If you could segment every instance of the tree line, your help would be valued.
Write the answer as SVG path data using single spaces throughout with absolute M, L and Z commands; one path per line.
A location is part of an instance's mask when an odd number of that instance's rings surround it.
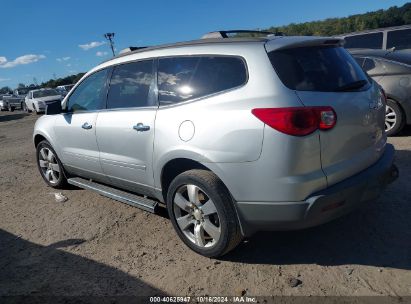
M 275 27 L 271 27 L 267 30 L 274 32 L 280 32 L 286 35 L 305 35 L 309 36 L 313 35 L 324 36 L 330 36 L 347 33 L 372 29 L 410 24 L 411 24 L 411 3 L 409 2 L 400 7 L 394 6 L 387 9 L 364 13 L 341 18 L 331 18 L 320 21 L 307 22 L 301 23 L 292 23 L 288 25 Z
M 42 88 L 54 88 L 61 85 L 75 84 L 85 73 L 77 73 L 79 74 L 70 75 L 62 78 L 52 79 L 49 80 L 45 82 L 42 82 L 40 85 L 32 84 L 26 86 L 25 84 L 21 83 L 18 84 L 17 88 L 24 88 L 28 87 L 33 89 Z M 6 94 L 12 92 L 11 88 L 7 86 L 0 88 L 0 94 Z

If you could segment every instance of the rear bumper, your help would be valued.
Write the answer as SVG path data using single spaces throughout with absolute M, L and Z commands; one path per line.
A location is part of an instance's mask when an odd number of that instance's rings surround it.
M 395 151 L 393 145 L 387 144 L 385 151 L 381 158 L 373 165 L 361 172 L 322 191 L 310 195 L 306 200 L 298 202 L 237 202 L 236 205 L 241 227 L 244 235 L 248 236 L 257 231 L 266 230 L 289 230 L 306 228 L 324 223 L 339 217 L 349 212 L 363 203 L 375 200 L 379 195 L 386 185 L 394 181 L 398 176 L 398 168 L 393 164 Z

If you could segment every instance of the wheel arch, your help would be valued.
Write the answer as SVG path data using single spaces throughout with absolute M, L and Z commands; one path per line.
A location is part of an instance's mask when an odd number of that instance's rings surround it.
M 406 124 L 411 124 L 411 100 L 408 102 L 404 101 L 396 96 L 391 94 L 387 93 L 387 100 L 390 100 L 396 103 L 400 108 L 404 116 Z
M 209 171 L 216 175 L 220 179 L 224 186 L 230 194 L 232 196 L 231 192 L 224 181 L 224 179 L 214 170 L 209 167 L 206 163 L 195 160 L 191 158 L 180 157 L 176 157 L 167 161 L 161 168 L 160 179 L 160 183 L 164 202 L 166 202 L 166 197 L 169 186 L 174 178 L 180 174 L 187 171 L 194 169 L 201 169 Z
M 48 142 L 56 151 L 56 148 L 53 141 L 50 136 L 49 137 L 46 133 L 40 132 L 36 132 L 33 136 L 33 142 L 36 148 L 40 142 L 44 140 L 48 141 Z
M 243 225 L 238 212 L 234 197 L 221 176 L 213 170 L 207 166 L 207 163 L 202 163 L 198 161 L 188 158 L 174 158 L 165 163 L 161 170 L 160 178 L 161 186 L 161 191 L 164 204 L 167 202 L 167 195 L 168 189 L 173 179 L 180 174 L 189 170 L 196 169 L 201 169 L 209 171 L 216 175 L 220 180 L 231 198 L 232 202 L 240 228 L 241 234 L 245 236 Z
M 40 134 L 36 134 L 34 137 L 34 139 L 33 139 L 35 147 L 37 148 L 38 145 L 41 141 L 46 140 L 47 140 L 45 136 L 44 138 L 44 136 Z
M 209 168 L 202 164 L 198 161 L 188 158 L 175 158 L 168 161 L 162 166 L 160 176 L 160 183 L 162 191 L 162 195 L 165 203 L 166 201 L 166 197 L 169 186 L 174 178 L 180 174 L 189 170 L 196 169 L 201 169 L 211 171 Z

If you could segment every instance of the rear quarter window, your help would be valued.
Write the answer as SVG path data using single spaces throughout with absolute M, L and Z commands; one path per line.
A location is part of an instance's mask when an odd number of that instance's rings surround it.
M 189 56 L 185 57 L 177 57 L 163 58 L 159 59 L 158 74 L 158 82 L 159 98 L 160 104 L 171 104 L 202 97 L 221 92 L 238 87 L 246 83 L 247 79 L 247 72 L 244 60 L 238 57 L 224 56 Z
M 387 34 L 387 44 L 386 48 L 389 49 L 393 47 L 397 50 L 407 49 L 411 49 L 411 29 L 404 29 L 406 30 L 401 30 L 389 31 Z
M 345 37 L 345 43 L 344 47 L 347 48 L 357 48 L 378 49 L 382 49 L 383 39 L 383 33 L 381 32 L 377 32 L 379 33 L 374 33 L 358 35 L 350 36 Z
M 327 92 L 338 91 L 339 88 L 358 81 L 367 80 L 367 76 L 358 64 L 348 52 L 343 47 L 303 47 L 279 50 L 270 52 L 268 55 L 273 66 L 284 85 L 293 90 L 304 91 L 320 91 Z

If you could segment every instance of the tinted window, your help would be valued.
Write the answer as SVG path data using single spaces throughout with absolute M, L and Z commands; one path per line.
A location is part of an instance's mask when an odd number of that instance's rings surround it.
M 354 58 L 358 64 L 362 67 L 364 62 L 364 58 L 360 57 L 354 57 Z
M 364 63 L 363 68 L 370 76 L 374 76 L 379 74 L 383 74 L 385 69 L 384 64 L 379 60 L 374 59 L 370 58 L 366 58 Z
M 301 47 L 274 51 L 269 53 L 269 57 L 281 81 L 289 88 L 294 90 L 309 91 L 335 91 L 344 86 L 360 80 L 367 80 L 367 76 L 354 59 L 346 50 L 340 47 Z
M 387 33 L 387 47 L 385 48 L 389 49 L 393 47 L 398 50 L 405 49 L 411 49 L 411 29 L 407 29 L 405 30 L 401 30 L 391 31 Z
M 369 58 L 367 58 L 364 63 L 363 69 L 367 72 L 368 72 L 375 68 L 376 66 L 375 62 L 373 62 L 375 61 Z
M 52 89 L 47 89 L 45 90 L 34 91 L 33 93 L 33 97 L 35 98 L 39 98 L 43 97 L 52 96 L 61 95 L 56 90 Z
M 27 95 L 27 94 L 29 90 L 30 89 L 24 88 L 26 89 L 18 89 L 17 91 L 18 95 Z
M 90 75 L 85 79 L 79 85 L 70 96 L 68 102 L 68 111 L 76 111 L 95 110 L 104 108 L 107 90 L 106 83 L 108 71 L 109 70 L 105 69 Z
M 240 58 L 234 57 L 216 57 L 194 56 L 192 57 L 185 57 L 165 58 L 159 60 L 158 76 L 159 98 L 160 102 L 164 104 L 175 103 L 204 96 L 240 86 L 247 81 L 247 75 L 244 63 Z
M 111 78 L 109 92 L 107 102 L 107 108 L 114 108 L 143 107 L 154 105 L 156 104 L 154 98 L 149 98 L 149 92 L 154 88 L 153 65 L 153 61 L 151 60 L 136 62 L 120 65 L 115 67 Z
M 378 33 L 374 33 L 359 35 L 357 35 L 345 37 L 345 42 L 344 47 L 347 48 L 359 48 L 378 49 L 382 49 L 383 38 L 383 34 L 384 33 L 380 32 Z

